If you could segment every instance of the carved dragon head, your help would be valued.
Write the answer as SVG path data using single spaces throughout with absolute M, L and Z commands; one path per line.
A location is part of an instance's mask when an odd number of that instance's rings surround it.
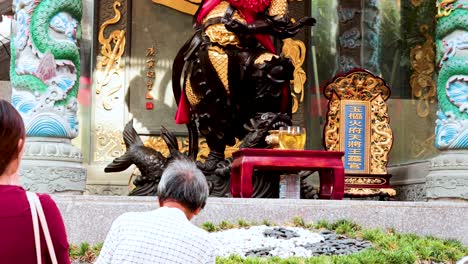
M 285 113 L 277 113 L 268 112 L 264 113 L 259 113 L 253 118 L 249 120 L 250 121 L 243 126 L 248 131 L 247 135 L 243 139 L 240 148 L 263 148 L 267 147 L 267 145 L 264 138 L 268 135 L 268 131 L 273 130 L 279 129 L 281 127 L 288 126 L 292 125 L 291 117 Z

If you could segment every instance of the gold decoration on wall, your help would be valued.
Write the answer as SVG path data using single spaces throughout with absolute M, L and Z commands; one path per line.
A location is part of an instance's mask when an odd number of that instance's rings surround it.
M 202 0 L 152 0 L 153 3 L 160 4 L 173 9 L 190 15 L 194 15 L 196 12 Z
M 371 124 L 372 129 L 371 134 L 371 164 L 370 166 L 371 170 L 371 174 L 386 174 L 387 170 L 386 166 L 388 161 L 388 155 L 390 151 L 391 147 L 393 143 L 393 138 L 392 131 L 389 124 L 388 107 L 384 100 L 382 99 L 381 95 L 377 95 L 374 100 L 371 101 Z
M 370 112 L 370 149 L 365 151 L 370 151 L 370 174 L 387 174 L 386 166 L 388 162 L 388 154 L 393 143 L 393 135 L 389 124 L 388 109 L 385 100 L 390 96 L 390 89 L 386 86 L 384 81 L 368 72 L 364 71 L 355 71 L 337 78 L 325 88 L 325 95 L 329 102 L 329 109 L 327 115 L 327 122 L 325 126 L 325 138 L 324 140 L 326 149 L 330 151 L 343 151 L 346 149 L 340 141 L 345 139 L 340 134 L 344 128 L 341 127 L 342 109 L 345 102 L 352 104 L 353 100 L 357 104 L 361 102 L 370 102 L 371 107 Z M 364 125 L 361 129 L 366 129 Z
M 126 147 L 122 136 L 122 132 L 114 129 L 108 129 L 113 126 L 109 124 L 103 124 L 96 127 L 95 133 L 96 141 L 94 155 L 94 162 L 100 162 L 111 161 L 116 158 L 121 156 L 125 153 Z
M 325 128 L 324 138 L 326 149 L 330 151 L 340 151 L 340 139 L 339 134 L 340 136 L 339 129 L 340 120 L 341 102 L 338 97 L 334 92 L 329 102 L 328 109 L 327 121 Z
M 299 40 L 294 40 L 290 38 L 283 40 L 282 52 L 285 56 L 290 58 L 295 68 L 293 74 L 294 78 L 291 83 L 293 86 L 292 99 L 293 97 L 293 106 L 292 113 L 297 112 L 299 104 L 303 102 L 304 98 L 304 85 L 306 81 L 307 77 L 305 72 L 302 67 L 304 63 L 306 56 L 306 48 L 303 42 Z M 296 97 L 299 96 L 299 99 Z
M 424 159 L 428 158 L 434 153 L 437 151 L 434 144 L 435 138 L 435 134 L 434 134 L 423 140 L 422 140 L 415 135 L 416 134 L 411 134 L 410 142 L 413 142 L 413 146 L 411 149 L 411 155 L 413 158 L 420 159 Z
M 126 41 L 125 34 L 125 30 L 113 30 L 108 37 L 104 37 L 104 32 L 108 26 L 118 23 L 121 18 L 121 14 L 118 9 L 121 5 L 120 1 L 114 1 L 113 8 L 115 13 L 114 17 L 104 22 L 100 27 L 98 38 L 99 42 L 101 45 L 101 57 L 97 64 L 96 70 L 98 74 L 96 88 L 96 94 L 102 94 L 103 98 L 103 102 L 102 103 L 105 110 L 112 110 L 114 102 L 115 93 L 117 93 L 122 87 L 120 64 L 122 56 L 125 50 L 125 45 Z M 108 85 L 112 81 L 115 85 Z
M 433 77 L 435 69 L 435 46 L 433 37 L 428 32 L 428 25 L 420 25 L 420 33 L 425 37 L 426 41 L 422 45 L 418 44 L 410 49 L 410 62 L 413 72 L 410 78 L 410 84 L 412 91 L 412 96 L 418 99 L 417 104 L 417 114 L 421 117 L 427 117 L 430 112 L 430 104 L 435 103 L 436 93 L 436 83 Z
M 169 154 L 169 150 L 164 140 L 159 136 L 155 137 L 149 137 L 144 143 L 145 146 L 150 147 L 160 152 L 163 156 L 167 157 Z M 206 141 L 203 137 L 202 139 L 199 139 L 199 149 L 197 157 L 197 160 L 205 161 L 208 156 L 210 150 Z M 189 141 L 188 137 L 178 137 L 179 148 L 180 152 L 184 153 L 188 153 L 189 149 Z M 227 146 L 225 152 L 225 157 L 228 158 L 232 157 L 232 153 L 238 150 L 241 143 L 242 142 L 236 139 L 236 144 L 233 146 Z
M 456 8 L 452 5 L 458 0 L 442 0 L 441 2 L 437 2 L 437 15 L 434 17 L 437 19 L 443 17 L 449 16 L 455 9 Z
M 393 197 L 396 195 L 396 191 L 394 189 L 390 188 L 348 188 L 350 189 L 345 189 L 345 195 L 358 196 L 368 196 L 383 195 L 387 195 L 391 197 Z
M 345 182 L 346 184 L 363 185 L 382 185 L 386 183 L 386 180 L 383 178 L 376 177 L 372 178 L 358 177 L 346 177 Z

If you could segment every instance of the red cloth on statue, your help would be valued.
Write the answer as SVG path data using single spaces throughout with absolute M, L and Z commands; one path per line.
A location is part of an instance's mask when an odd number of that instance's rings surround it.
M 188 100 L 185 95 L 185 92 L 182 92 L 176 114 L 175 119 L 175 123 L 178 124 L 185 124 L 189 123 L 190 119 L 190 108 Z
M 32 219 L 29 205 L 25 191 L 22 187 L 11 185 L 0 185 L 0 263 L 19 263 L 23 264 L 32 263 L 36 263 L 35 243 Z M 61 264 L 70 264 L 69 251 L 69 246 L 66 235 L 65 228 L 60 212 L 55 203 L 49 195 L 45 194 L 40 194 L 39 199 L 42 205 L 46 218 L 53 243 L 58 263 Z M 42 259 L 44 264 L 51 263 L 44 237 L 41 230 L 41 243 Z

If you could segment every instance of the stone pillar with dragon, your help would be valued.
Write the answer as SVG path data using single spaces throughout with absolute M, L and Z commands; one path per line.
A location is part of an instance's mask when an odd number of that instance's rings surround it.
M 84 191 L 86 182 L 86 171 L 82 166 L 82 155 L 79 149 L 71 145 L 71 140 L 78 135 L 77 100 L 80 72 L 80 56 L 78 43 L 81 33 L 82 0 L 13 0 L 15 15 L 12 27 L 10 73 L 12 88 L 12 103 L 20 113 L 24 120 L 27 136 L 24 159 L 21 170 L 23 185 L 29 190 L 49 193 L 58 192 L 73 192 L 80 193 Z
M 468 201 L 468 101 L 467 97 L 468 87 L 468 0 L 437 0 L 436 3 L 438 11 L 436 17 L 437 21 L 436 34 L 437 65 L 439 71 L 437 86 L 439 109 L 436 122 L 436 136 L 435 145 L 441 152 L 438 156 L 432 159 L 429 173 L 426 179 L 426 195 L 429 200 L 452 199 Z

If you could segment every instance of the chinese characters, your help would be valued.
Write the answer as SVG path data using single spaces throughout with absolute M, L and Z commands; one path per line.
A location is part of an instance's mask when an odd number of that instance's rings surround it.
M 344 111 L 345 117 L 343 129 L 345 129 L 344 134 L 345 138 L 344 139 L 345 157 L 344 164 L 346 170 L 354 171 L 365 172 L 367 162 L 365 153 L 367 149 L 366 144 L 366 105 L 358 104 L 348 104 L 350 103 L 344 105 Z
M 151 100 L 153 99 L 153 96 L 151 92 L 153 88 L 155 77 L 155 73 L 154 69 L 155 65 L 154 54 L 155 56 L 155 50 L 154 46 L 152 47 L 147 49 L 146 58 L 146 66 L 147 70 L 146 75 L 147 80 L 146 87 L 147 91 L 146 92 L 146 99 Z

